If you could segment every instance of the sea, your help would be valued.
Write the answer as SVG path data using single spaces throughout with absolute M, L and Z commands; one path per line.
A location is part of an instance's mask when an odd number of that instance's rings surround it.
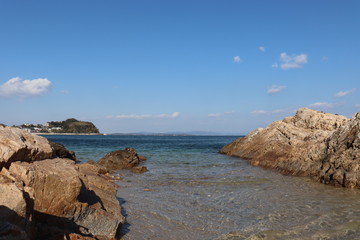
M 118 188 L 117 197 L 122 207 L 122 213 L 126 218 L 126 222 L 122 227 L 122 240 L 140 240 L 144 239 L 155 240 L 229 240 L 246 239 L 250 240 L 265 239 L 360 239 L 360 190 L 339 188 L 322 184 L 313 179 L 303 177 L 285 176 L 273 171 L 251 166 L 246 160 L 219 154 L 220 148 L 238 138 L 234 136 L 117 136 L 113 135 L 91 136 L 46 135 L 49 140 L 64 144 L 69 149 L 75 151 L 78 161 L 98 160 L 109 152 L 129 147 L 135 148 L 139 155 L 143 155 L 148 158 L 143 164 L 149 171 L 142 174 L 137 174 L 124 170 L 113 173 L 122 179 L 116 182 Z

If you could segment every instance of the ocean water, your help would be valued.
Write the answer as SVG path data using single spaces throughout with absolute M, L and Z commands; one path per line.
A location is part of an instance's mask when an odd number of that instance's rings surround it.
M 218 154 L 218 149 L 237 138 L 232 136 L 45 136 L 50 140 L 64 144 L 69 149 L 75 151 L 78 159 L 83 162 L 90 160 L 96 161 L 109 152 L 127 147 L 134 147 L 140 155 L 145 155 L 149 159 L 143 164 L 150 170 L 143 174 L 135 174 L 128 171 L 116 172 L 122 179 L 116 183 L 118 187 L 117 195 L 127 221 L 122 230 L 122 239 L 127 240 L 155 239 L 164 240 L 172 239 L 177 240 L 225 239 L 229 240 L 246 239 L 360 239 L 360 190 L 339 188 L 321 184 L 309 178 L 288 176 L 284 176 L 272 171 L 249 165 L 245 160 Z

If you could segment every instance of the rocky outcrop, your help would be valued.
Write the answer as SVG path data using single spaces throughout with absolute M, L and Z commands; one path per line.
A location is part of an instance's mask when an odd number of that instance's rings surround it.
M 108 171 L 112 171 L 124 169 L 131 169 L 134 167 L 138 166 L 140 162 L 146 160 L 146 158 L 138 155 L 135 149 L 131 148 L 124 148 L 126 149 L 114 151 L 107 154 L 102 158 L 101 158 L 97 164 L 102 167 L 107 169 Z
M 250 133 L 245 138 L 240 138 L 222 148 L 219 152 L 225 154 L 250 160 L 251 165 L 261 166 L 267 168 L 275 169 L 285 174 L 289 174 L 315 177 L 324 183 L 344 186 L 347 187 L 360 187 L 360 113 L 356 114 L 352 119 L 347 119 L 346 117 L 303 108 L 298 110 L 294 117 L 288 117 L 280 121 L 276 121 L 264 129 L 258 129 Z
M 353 188 L 355 187 L 360 188 L 360 113 L 357 113 L 344 125 L 335 131 L 326 141 L 325 157 L 322 162 L 318 179 L 324 183 Z
M 119 203 L 115 197 L 116 190 L 113 184 L 104 177 L 98 176 L 96 167 L 91 165 L 77 165 L 71 160 L 58 158 L 34 162 L 32 164 L 24 162 L 15 162 L 10 167 L 9 172 L 18 179 L 22 180 L 27 190 L 25 190 L 33 200 L 33 207 L 36 212 L 35 216 L 35 220 L 44 224 L 49 224 L 49 216 L 57 216 L 52 218 L 51 225 L 58 226 L 62 226 L 63 229 L 67 229 L 69 233 L 73 232 L 82 234 L 86 236 L 94 236 L 105 239 L 109 239 L 115 236 L 118 227 L 122 220 Z
M 95 166 L 88 164 L 77 164 L 72 160 L 63 158 L 47 159 L 33 159 L 29 157 L 22 161 L 20 157 L 10 163 L 8 167 L 4 165 L 0 173 L 0 239 L 76 239 L 115 239 L 119 228 L 124 220 L 121 212 L 120 205 L 116 197 L 116 186 L 110 181 L 109 177 L 99 174 L 99 169 Z M 5 131 L 10 135 L 9 139 L 17 139 L 19 134 L 18 129 L 10 128 Z M 0 155 L 5 156 L 4 150 L 11 149 L 4 138 L 0 145 Z M 24 142 L 28 143 L 28 149 L 34 149 L 29 140 L 31 136 L 21 133 L 28 138 Z M 51 157 L 53 153 L 52 149 L 46 139 L 40 139 L 32 144 L 42 141 L 51 149 Z
M 19 161 L 31 162 L 46 159 L 52 158 L 53 150 L 48 142 L 45 138 L 38 136 L 32 134 L 22 130 L 16 128 L 8 127 L 4 127 L 0 126 L 0 171 L 2 167 L 9 167 L 12 162 Z

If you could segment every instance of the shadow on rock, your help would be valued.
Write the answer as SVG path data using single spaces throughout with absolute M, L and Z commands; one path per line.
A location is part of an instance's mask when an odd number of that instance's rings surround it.
M 0 206 L 0 239 L 3 240 L 40 240 L 60 240 L 77 238 L 78 239 L 96 240 L 97 238 L 88 233 L 88 235 L 81 233 L 82 227 L 72 221 L 65 218 L 34 211 L 32 216 L 24 218 L 20 216 L 14 211 L 5 206 Z

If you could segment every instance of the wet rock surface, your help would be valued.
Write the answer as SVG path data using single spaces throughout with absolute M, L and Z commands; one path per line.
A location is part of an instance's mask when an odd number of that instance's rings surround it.
M 107 154 L 102 158 L 101 158 L 97 164 L 98 165 L 108 170 L 109 171 L 114 171 L 124 169 L 131 169 L 138 166 L 141 161 L 145 161 L 147 159 L 143 156 L 139 156 L 136 151 L 135 149 L 131 148 L 124 148 L 126 149 L 114 151 Z
M 304 108 L 298 110 L 295 116 L 284 118 L 283 120 L 274 122 L 264 129 L 256 129 L 243 138 L 240 138 L 222 148 L 220 153 L 243 158 L 249 160 L 252 165 L 261 166 L 266 168 L 275 169 L 282 173 L 303 176 L 313 176 L 323 183 L 337 185 L 347 187 L 360 187 L 360 114 L 355 114 L 353 118 L 349 119 L 343 116 L 326 113 Z

